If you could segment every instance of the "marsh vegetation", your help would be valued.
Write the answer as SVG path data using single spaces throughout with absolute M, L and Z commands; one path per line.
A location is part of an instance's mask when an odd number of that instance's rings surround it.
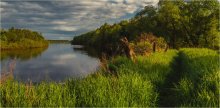
M 34 85 L 31 82 L 26 84 L 10 80 L 2 84 L 1 85 L 1 106 L 46 106 L 50 107 L 61 106 L 70 106 L 74 107 L 87 106 L 97 106 L 95 107 L 110 106 L 126 107 L 133 106 L 156 106 L 154 107 L 163 106 L 182 106 L 187 107 L 204 106 L 215 107 L 219 105 L 219 70 L 218 55 L 215 51 L 207 49 L 181 49 L 180 51 L 174 50 L 170 50 L 167 52 L 162 52 L 153 54 L 147 57 L 138 55 L 136 64 L 126 57 L 117 57 L 108 62 L 108 66 L 112 70 L 109 72 L 102 70 L 85 78 L 79 80 L 75 79 L 70 79 L 61 84 L 44 82 Z

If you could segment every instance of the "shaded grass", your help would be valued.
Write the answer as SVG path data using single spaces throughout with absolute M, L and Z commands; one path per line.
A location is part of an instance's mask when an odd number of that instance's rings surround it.
M 182 69 L 181 59 L 179 57 L 179 53 L 178 51 L 178 55 L 174 57 L 174 59 L 171 65 L 170 65 L 172 69 L 168 75 L 167 76 L 163 84 L 163 85 L 160 86 L 158 92 L 159 90 L 160 95 L 159 96 L 159 103 L 158 101 L 159 106 L 164 107 L 173 107 L 178 106 L 178 100 L 176 99 L 175 92 L 176 92 L 175 83 L 176 83 L 180 80 L 181 74 L 181 67 Z

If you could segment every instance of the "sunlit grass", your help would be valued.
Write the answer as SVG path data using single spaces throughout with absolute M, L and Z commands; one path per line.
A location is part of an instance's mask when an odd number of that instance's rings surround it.
M 190 48 L 186 49 L 182 49 L 181 48 L 179 57 L 180 56 L 182 64 L 181 73 L 181 78 L 176 87 L 178 91 L 177 96 L 179 100 L 179 104 L 182 106 L 190 106 L 197 107 L 195 106 L 211 107 L 215 107 L 219 106 L 219 96 L 220 96 L 219 92 L 220 84 L 219 86 L 220 78 L 219 57 L 219 56 L 216 51 L 215 51 L 208 49 L 197 49 L 193 48 L 189 49 Z
M 175 90 L 170 93 L 169 102 L 176 102 L 175 106 L 210 106 L 215 107 L 219 106 L 219 68 L 218 55 L 215 51 L 207 49 L 181 49 L 179 52 L 175 50 L 170 50 L 167 52 L 155 53 L 149 56 L 137 56 L 136 64 L 127 58 L 122 56 L 116 57 L 110 60 L 108 63 L 109 73 L 101 70 L 85 78 L 79 80 L 73 79 L 68 80 L 61 84 L 53 83 L 52 82 L 48 83 L 43 82 L 35 85 L 21 83 L 14 81 L 8 81 L 1 84 L 1 106 L 36 106 L 53 107 L 57 106 L 64 107 L 62 106 L 77 107 L 101 107 L 105 106 L 114 107 L 154 107 L 160 106 L 161 96 L 162 90 L 166 90 L 162 92 L 170 92 L 170 88 L 160 89 L 167 86 L 167 82 L 172 83 L 171 85 L 175 84 Z M 169 77 L 171 75 L 176 73 L 180 73 L 177 82 Z M 176 62 L 176 57 L 182 62 L 178 64 L 177 70 L 173 69 Z
M 25 49 L 36 48 L 47 47 L 49 43 L 47 41 L 43 40 L 37 40 L 39 41 L 27 39 L 22 39 L 22 40 L 15 42 L 10 42 L 2 41 L 1 39 L 0 45 L 0 49 L 3 50 L 18 49 Z

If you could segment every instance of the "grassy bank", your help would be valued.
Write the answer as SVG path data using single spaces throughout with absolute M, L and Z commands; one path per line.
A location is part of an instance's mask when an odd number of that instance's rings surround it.
M 10 42 L 2 41 L 0 43 L 0 49 L 3 50 L 20 49 L 24 49 L 37 48 L 47 47 L 48 46 L 48 42 L 44 40 L 35 41 L 33 40 L 27 39 L 23 39 L 23 40 L 16 42 L 12 42 L 14 43 Z
M 17 29 L 13 27 L 7 30 L 1 29 L 0 32 L 0 49 L 3 50 L 19 49 L 23 49 L 38 48 L 49 46 L 48 45 L 49 42 L 45 40 L 41 33 L 34 31 L 33 31 L 26 29 Z
M 42 106 L 46 107 L 63 106 L 71 106 L 75 107 L 80 106 L 87 106 L 100 107 L 104 106 L 119 107 L 137 106 L 152 107 L 163 106 L 160 101 L 165 101 L 163 97 L 164 92 L 170 92 L 170 100 L 166 102 L 176 102 L 174 106 L 213 106 L 217 107 L 219 100 L 217 100 L 219 95 L 219 78 L 218 57 L 216 52 L 208 49 L 181 49 L 179 52 L 175 50 L 170 50 L 165 53 L 155 53 L 149 56 L 138 56 L 136 63 L 134 63 L 125 57 L 117 57 L 108 62 L 108 67 L 110 71 L 106 72 L 102 70 L 81 80 L 76 80 L 72 79 L 66 81 L 62 84 L 52 83 L 41 83 L 36 85 L 20 83 L 15 81 L 9 81 L 2 83 L 0 88 L 1 94 L 1 106 Z M 181 61 L 179 70 L 173 69 L 176 63 L 176 57 Z M 170 76 L 174 75 L 179 72 L 178 80 L 172 80 Z M 174 85 L 175 88 L 171 88 L 161 89 L 165 87 L 172 87 L 166 85 Z

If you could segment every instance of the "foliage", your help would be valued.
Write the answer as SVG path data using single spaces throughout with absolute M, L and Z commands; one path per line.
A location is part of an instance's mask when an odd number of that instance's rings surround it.
M 11 27 L 8 31 L 4 30 L 1 30 L 0 33 L 1 33 L 0 38 L 1 43 L 0 44 L 0 49 L 4 50 L 7 49 L 25 49 L 32 48 L 43 47 L 48 46 L 48 42 L 44 40 L 44 38 L 41 34 L 37 32 L 24 29 L 16 29 L 12 27 L 12 29 Z
M 67 43 L 67 44 L 71 42 L 68 40 L 47 40 L 48 42 L 53 44 L 54 43 Z
M 153 49 L 152 44 L 147 41 L 143 41 L 145 42 L 139 42 L 135 44 L 133 43 L 131 43 L 131 45 L 134 50 L 135 54 L 146 55 L 152 52 Z
M 151 33 L 142 33 L 139 38 L 138 36 L 137 39 L 133 42 L 131 44 L 136 54 L 145 55 L 153 52 L 154 48 L 152 47 L 155 47 L 155 51 L 158 51 L 159 52 L 163 50 L 164 51 L 167 46 L 167 44 L 164 39 L 165 38 L 159 37 L 161 38 L 158 38 Z
M 92 46 L 99 48 L 103 51 L 107 51 L 111 52 L 117 49 L 117 45 L 121 42 L 118 41 L 123 37 L 127 37 L 129 41 L 134 41 L 137 37 L 141 36 L 141 33 L 147 33 L 152 32 L 154 35 L 163 37 L 170 47 L 174 48 L 187 47 L 203 47 L 217 49 L 219 48 L 219 38 L 220 32 L 218 31 L 219 25 L 219 8 L 220 6 L 218 0 L 195 0 L 191 1 L 177 0 L 160 0 L 157 7 L 151 6 L 146 6 L 142 11 L 138 12 L 136 16 L 129 20 L 121 21 L 120 23 L 111 25 L 107 24 L 106 23 L 99 28 L 93 31 L 77 36 L 72 40 L 72 44 L 80 44 Z

